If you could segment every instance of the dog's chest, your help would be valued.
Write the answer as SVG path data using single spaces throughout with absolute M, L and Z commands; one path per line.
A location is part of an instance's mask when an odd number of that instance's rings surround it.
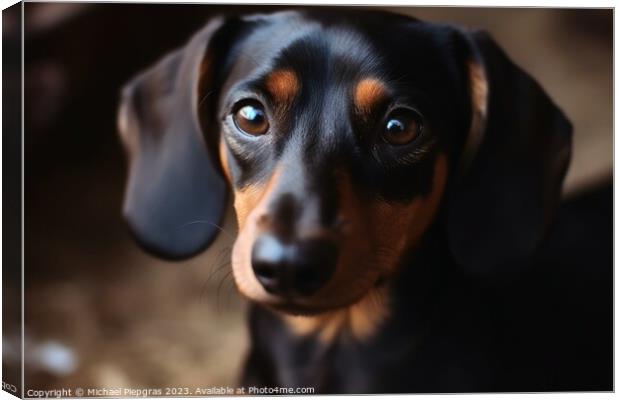
M 473 349 L 469 357 L 463 357 L 462 349 L 455 351 L 463 343 L 455 343 L 450 336 L 436 335 L 424 329 L 413 332 L 400 325 L 389 326 L 377 336 L 365 341 L 356 340 L 345 332 L 330 341 L 325 341 L 315 336 L 300 336 L 292 332 L 286 324 L 263 310 L 253 310 L 255 315 L 253 353 L 260 356 L 260 364 L 249 367 L 270 372 L 263 376 L 261 384 L 285 387 L 311 387 L 318 393 L 376 393 L 399 392 L 431 392 L 437 390 L 446 391 L 446 382 L 451 382 L 449 391 L 464 391 L 480 386 L 475 375 L 480 373 L 480 367 L 486 360 L 476 359 L 480 353 Z
M 315 336 L 300 337 L 286 330 L 285 326 L 280 326 L 282 340 L 270 343 L 271 350 L 267 352 L 272 358 L 275 381 L 279 384 L 288 387 L 312 387 L 319 393 L 370 393 L 381 391 L 387 381 L 392 379 L 399 366 L 403 367 L 413 350 L 413 343 L 404 343 L 400 346 L 384 346 L 380 347 L 373 343 L 360 342 L 343 333 L 330 341 L 325 341 Z

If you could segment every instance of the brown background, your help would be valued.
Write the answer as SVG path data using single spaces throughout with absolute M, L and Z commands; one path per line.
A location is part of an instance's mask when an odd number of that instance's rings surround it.
M 25 4 L 26 37 L 25 226 L 26 293 L 25 298 L 27 371 L 25 378 L 26 388 L 93 387 L 144 387 L 234 385 L 247 344 L 243 310 L 245 306 L 234 288 L 229 269 L 230 236 L 222 235 L 208 252 L 184 263 L 163 262 L 140 251 L 131 240 L 121 220 L 120 212 L 125 170 L 124 156 L 116 135 L 115 113 L 120 85 L 169 50 L 181 45 L 213 12 L 250 10 L 250 8 L 194 5 Z M 518 64 L 539 80 L 575 125 L 574 154 L 565 192 L 572 191 L 612 174 L 612 10 L 583 10 L 455 8 L 398 8 L 396 10 L 428 20 L 450 22 L 488 30 Z M 76 359 L 76 368 L 68 373 L 47 365 L 51 355 L 62 356 L 66 352 Z M 19 272 L 5 272 L 4 291 L 16 291 L 19 283 Z M 4 23 L 4 36 L 16 39 L 16 24 Z M 230 209 L 225 228 L 234 238 L 233 214 Z M 62 352 L 44 354 L 51 344 L 61 347 Z M 15 339 L 19 334 L 17 327 L 5 327 Z M 18 340 L 7 338 L 5 346 L 15 346 Z

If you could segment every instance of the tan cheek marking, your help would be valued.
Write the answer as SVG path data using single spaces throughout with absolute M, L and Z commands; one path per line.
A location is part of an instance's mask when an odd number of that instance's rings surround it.
M 266 85 L 267 89 L 273 96 L 277 102 L 284 103 L 290 103 L 299 92 L 300 88 L 300 83 L 294 71 L 287 69 L 273 71 L 266 79 Z
M 383 256 L 385 264 L 395 268 L 398 259 L 406 249 L 414 247 L 433 220 L 442 198 L 447 178 L 448 163 L 445 154 L 440 154 L 435 163 L 432 191 L 426 197 L 416 199 L 412 203 L 405 205 L 377 202 L 371 208 L 371 212 L 374 229 L 372 233 L 374 239 L 384 251 Z
M 324 342 L 330 342 L 339 330 L 345 323 L 346 311 L 344 310 L 339 310 L 335 311 L 329 311 L 316 316 L 296 316 L 285 314 L 283 314 L 284 320 L 295 335 L 305 336 L 313 334 L 317 334 L 319 338 Z
M 251 186 L 246 187 L 242 190 L 235 190 L 234 205 L 240 230 L 244 227 L 248 216 L 256 204 L 257 204 L 261 194 L 261 188 L 252 184 Z
M 265 291 L 257 280 L 252 271 L 250 258 L 251 248 L 260 229 L 259 223 L 274 189 L 279 182 L 282 171 L 279 166 L 274 171 L 269 181 L 265 184 L 248 186 L 244 190 L 236 192 L 234 204 L 239 226 L 239 233 L 232 250 L 232 266 L 234 279 L 241 294 L 252 300 L 267 303 L 270 299 L 270 295 Z
M 376 78 L 365 78 L 359 82 L 355 90 L 354 99 L 354 104 L 359 111 L 366 114 L 371 112 L 374 107 L 387 97 L 387 90 L 384 84 Z
M 244 228 L 248 216 L 259 208 L 265 199 L 269 198 L 269 193 L 276 187 L 282 172 L 281 168 L 277 168 L 273 173 L 266 185 L 250 185 L 241 190 L 236 191 L 235 194 L 234 206 L 236 211 L 240 230 Z
M 222 137 L 219 144 L 219 153 L 220 163 L 225 176 L 229 183 L 232 184 L 233 180 L 228 161 L 228 154 L 226 145 Z
M 374 335 L 381 326 L 384 321 L 389 317 L 390 311 L 387 293 L 387 287 L 379 289 L 373 289 L 358 303 L 353 306 L 350 313 L 350 323 L 351 331 L 355 337 L 361 340 L 367 339 Z

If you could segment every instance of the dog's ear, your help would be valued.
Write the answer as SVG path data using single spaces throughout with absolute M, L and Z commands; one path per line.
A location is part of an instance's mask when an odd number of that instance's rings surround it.
M 459 167 L 459 176 L 455 176 L 447 206 L 447 232 L 451 250 L 456 259 L 469 273 L 490 277 L 516 271 L 527 262 L 543 238 L 561 193 L 562 184 L 570 157 L 572 128 L 570 123 L 537 82 L 512 62 L 487 33 L 463 34 L 467 49 L 462 60 L 466 72 L 473 113 L 469 133 L 464 146 Z
M 215 65 L 217 60 L 211 60 L 210 44 L 226 22 L 222 17 L 212 21 L 192 38 L 186 46 L 170 54 L 155 65 L 130 81 L 123 89 L 119 115 L 119 128 L 121 137 L 129 159 L 129 171 L 124 200 L 123 212 L 132 232 L 140 244 L 148 250 L 164 258 L 179 259 L 192 256 L 205 248 L 215 237 L 226 206 L 227 186 L 208 147 L 198 114 L 199 104 L 199 84 L 203 75 L 213 76 L 213 72 L 204 70 Z

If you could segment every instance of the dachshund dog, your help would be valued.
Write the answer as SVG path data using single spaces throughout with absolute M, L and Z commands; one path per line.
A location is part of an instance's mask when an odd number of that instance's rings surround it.
M 231 194 L 240 231 L 232 249 L 232 270 L 237 288 L 250 302 L 251 350 L 241 379 L 246 387 L 312 387 L 319 393 L 612 390 L 611 265 L 611 235 L 598 241 L 583 223 L 597 218 L 569 210 L 588 211 L 593 200 L 578 199 L 564 206 L 568 215 L 561 224 L 560 195 L 571 152 L 571 124 L 537 82 L 516 66 L 488 34 L 374 10 L 304 9 L 262 15 L 215 17 L 184 46 L 133 79 L 124 87 L 118 119 L 121 137 L 130 162 L 123 213 L 139 244 L 162 258 L 183 259 L 201 252 L 214 240 Z M 573 242 L 560 241 L 563 232 L 576 226 Z M 591 244 L 585 260 L 579 246 L 580 241 Z M 608 188 L 601 204 L 610 208 Z

